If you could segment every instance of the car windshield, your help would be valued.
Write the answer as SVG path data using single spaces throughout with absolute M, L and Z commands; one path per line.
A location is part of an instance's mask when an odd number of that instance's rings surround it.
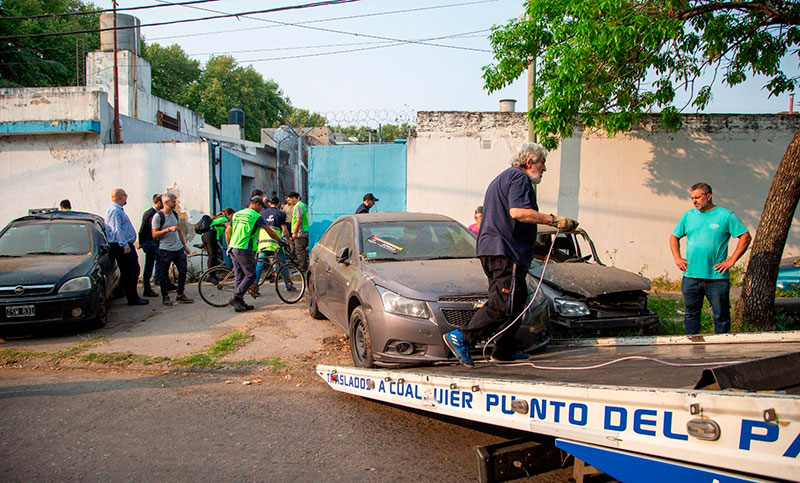
M 88 222 L 69 222 L 25 222 L 12 225 L 0 238 L 0 256 L 11 257 L 33 255 L 73 255 L 86 254 L 91 251 L 91 242 Z
M 458 258 L 475 258 L 475 238 L 466 228 L 454 221 L 399 221 L 397 222 L 367 223 L 361 225 L 362 251 L 365 260 L 420 260 Z

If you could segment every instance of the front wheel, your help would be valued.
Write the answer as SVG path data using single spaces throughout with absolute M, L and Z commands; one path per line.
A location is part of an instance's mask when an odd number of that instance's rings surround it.
M 93 329 L 98 329 L 103 327 L 108 323 L 109 312 L 106 297 L 106 290 L 104 285 L 100 285 L 98 288 L 97 307 L 96 317 L 89 322 L 89 327 Z
M 291 304 L 297 303 L 301 299 L 305 293 L 306 285 L 306 281 L 305 276 L 298 266 L 292 263 L 287 263 L 276 273 L 275 284 L 276 291 L 279 297 L 283 302 Z
M 375 367 L 369 334 L 366 323 L 366 318 L 361 307 L 357 307 L 352 313 L 350 317 L 350 331 L 349 336 L 352 359 L 356 367 L 369 368 Z
M 234 278 L 232 270 L 223 265 L 219 265 L 211 268 L 205 271 L 200 277 L 198 285 L 198 290 L 201 298 L 208 304 L 215 307 L 222 307 L 227 306 L 234 293 Z
M 321 320 L 326 318 L 323 313 L 319 310 L 318 303 L 314 290 L 312 280 L 309 276 L 308 285 L 308 292 L 309 314 L 312 319 Z

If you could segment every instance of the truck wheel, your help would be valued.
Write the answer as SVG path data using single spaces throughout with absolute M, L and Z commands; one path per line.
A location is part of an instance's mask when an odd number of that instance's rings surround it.
M 349 335 L 351 352 L 353 361 L 356 367 L 367 368 L 375 367 L 369 334 L 367 329 L 365 316 L 361 308 L 357 307 L 352 313 L 350 317 L 350 331 Z

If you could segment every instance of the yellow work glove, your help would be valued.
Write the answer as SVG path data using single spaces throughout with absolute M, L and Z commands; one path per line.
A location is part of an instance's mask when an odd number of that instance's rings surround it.
M 562 231 L 571 231 L 578 227 L 578 223 L 576 220 L 566 217 L 551 215 L 553 219 L 551 225 L 557 228 Z

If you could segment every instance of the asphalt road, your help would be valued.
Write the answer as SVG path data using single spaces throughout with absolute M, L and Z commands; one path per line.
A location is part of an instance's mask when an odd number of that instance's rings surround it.
M 307 481 L 345 482 L 360 481 L 476 481 L 477 469 L 473 447 L 502 440 L 498 435 L 426 417 L 412 412 L 333 391 L 320 380 L 307 376 L 289 378 L 285 375 L 250 376 L 215 374 L 174 374 L 56 369 L 0 368 L 0 480 L 5 482 L 28 481 L 257 481 L 284 482 Z M 562 470 L 528 481 L 566 481 L 572 471 Z

